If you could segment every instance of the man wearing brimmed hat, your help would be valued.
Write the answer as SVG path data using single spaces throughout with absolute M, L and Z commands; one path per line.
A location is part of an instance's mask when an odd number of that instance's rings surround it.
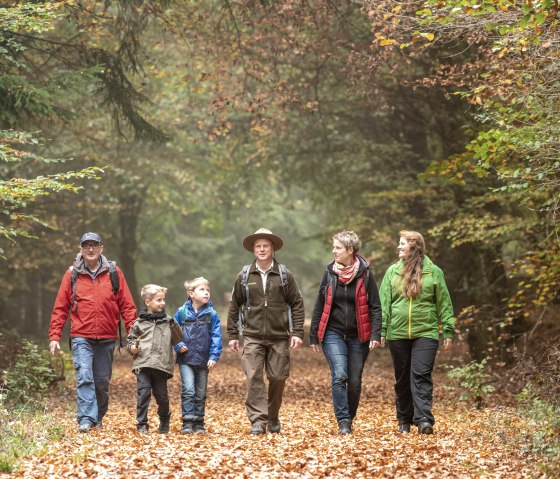
M 61 349 L 59 344 L 64 326 L 69 315 L 71 323 L 70 338 L 76 376 L 77 406 L 77 419 L 79 432 L 89 432 L 92 427 L 101 428 L 103 418 L 108 409 L 109 383 L 112 372 L 113 353 L 121 315 L 128 331 L 136 318 L 136 307 L 122 271 L 113 262 L 109 262 L 103 255 L 103 243 L 99 233 L 87 232 L 80 238 L 80 249 L 73 266 L 66 271 L 57 295 L 52 313 L 49 334 L 51 355 Z M 115 283 L 119 283 L 116 292 Z M 116 274 L 116 279 L 110 277 Z
M 275 260 L 274 253 L 282 248 L 283 240 L 264 227 L 243 239 L 243 247 L 254 254 L 256 260 L 240 272 L 234 285 L 229 308 L 227 330 L 229 337 L 229 350 L 238 351 L 240 333 L 244 336 L 242 363 L 247 379 L 246 410 L 252 427 L 250 432 L 254 435 L 265 434 L 268 426 L 269 432 L 276 433 L 280 431 L 279 411 L 281 406 L 284 387 L 289 374 L 290 364 L 290 348 L 298 348 L 302 346 L 304 332 L 303 328 L 305 312 L 302 295 L 291 272 Z M 268 380 L 268 391 L 265 385 L 263 373 L 265 369 Z

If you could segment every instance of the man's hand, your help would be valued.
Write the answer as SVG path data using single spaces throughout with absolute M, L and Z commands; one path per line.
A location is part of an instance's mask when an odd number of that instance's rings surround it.
M 207 364 L 207 366 L 209 369 L 214 367 L 216 363 L 216 361 L 211 359 L 210 359 Z
M 53 340 L 51 340 L 49 345 L 50 353 L 54 356 L 58 351 L 58 354 L 63 354 L 62 350 L 61 352 L 59 341 Z
M 311 348 L 314 353 L 319 353 L 320 351 L 319 345 L 315 344 L 310 345 Z
M 377 347 L 381 347 L 381 343 L 380 342 L 375 340 L 371 340 L 369 345 L 369 349 L 372 350 L 376 349 Z
M 239 349 L 239 340 L 230 340 L 228 345 L 230 351 L 238 351 Z
M 291 337 L 290 345 L 292 349 L 296 349 L 302 347 L 303 341 L 301 338 L 294 336 Z
M 452 339 L 450 338 L 445 338 L 443 341 L 443 350 L 445 351 L 449 349 L 452 345 Z
M 385 337 L 383 337 L 381 338 L 380 347 L 384 348 L 386 345 L 386 341 Z

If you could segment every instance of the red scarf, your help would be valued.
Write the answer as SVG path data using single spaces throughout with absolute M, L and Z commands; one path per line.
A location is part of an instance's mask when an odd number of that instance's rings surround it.
M 353 263 L 347 266 L 340 264 L 335 261 L 333 265 L 333 270 L 338 276 L 340 281 L 345 284 L 350 283 L 356 276 L 358 272 L 360 263 L 358 257 L 356 256 Z

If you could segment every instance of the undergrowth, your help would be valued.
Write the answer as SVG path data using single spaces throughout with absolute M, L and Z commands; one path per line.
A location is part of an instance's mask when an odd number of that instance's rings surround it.
M 18 461 L 27 455 L 39 453 L 51 441 L 61 436 L 65 432 L 55 418 L 49 414 L 48 405 L 51 390 L 63 373 L 57 363 L 53 364 L 47 350 L 40 350 L 39 346 L 12 333 L 2 333 L 0 337 L 0 349 L 6 352 L 1 362 L 0 403 L 0 467 L 0 472 L 12 472 L 16 470 Z

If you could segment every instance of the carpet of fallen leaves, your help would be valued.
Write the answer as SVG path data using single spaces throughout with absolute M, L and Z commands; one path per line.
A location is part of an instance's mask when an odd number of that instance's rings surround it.
M 352 477 L 453 478 L 515 478 L 538 477 L 532 458 L 522 451 L 532 432 L 508 406 L 499 404 L 479 411 L 456 399 L 458 395 L 444 387 L 445 375 L 440 365 L 435 381 L 434 413 L 437 420 L 433 436 L 419 436 L 416 432 L 398 435 L 394 418 L 392 369 L 387 349 L 371 353 L 365 368 L 362 398 L 353 436 L 338 437 L 330 393 L 330 375 L 324 357 L 307 349 L 293 351 L 291 376 L 287 384 L 281 416 L 282 433 L 251 437 L 244 405 L 244 378 L 238 354 L 225 351 L 217 366 L 210 372 L 207 406 L 207 435 L 180 435 L 180 379 L 177 371 L 169 383 L 173 411 L 171 433 L 159 436 L 155 400 L 150 406 L 150 435 L 138 435 L 135 428 L 136 381 L 125 353 L 115 363 L 109 412 L 104 421 L 104 430 L 78 435 L 74 418 L 74 394 L 71 383 L 67 388 L 66 406 L 54 411 L 66 429 L 64 436 L 52 443 L 42 454 L 25 459 L 13 477 L 38 478 L 62 477 L 149 478 L 193 477 L 248 478 Z M 438 356 L 438 364 L 445 363 L 447 352 Z

